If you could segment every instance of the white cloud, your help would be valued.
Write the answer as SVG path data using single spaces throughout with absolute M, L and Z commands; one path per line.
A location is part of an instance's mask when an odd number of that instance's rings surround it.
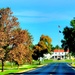
M 67 13 L 63 12 L 61 13 L 55 12 L 51 13 L 53 12 L 47 13 L 35 11 L 21 11 L 19 12 L 15 12 L 14 15 L 18 17 L 19 21 L 24 22 L 45 22 L 56 21 L 60 20 L 58 21 L 63 20 L 69 20 L 73 18 L 75 16 L 71 14 L 66 12 Z

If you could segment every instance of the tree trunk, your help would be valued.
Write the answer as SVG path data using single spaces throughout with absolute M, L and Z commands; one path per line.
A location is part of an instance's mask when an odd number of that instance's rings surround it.
M 18 67 L 17 68 L 19 69 L 19 64 L 17 64 Z
M 41 62 L 39 59 L 39 64 L 40 66 Z
M 11 68 L 12 68 L 14 64 L 12 63 L 14 62 L 10 62 L 11 64 Z
M 65 60 L 66 58 L 66 50 L 65 52 Z
M 4 60 L 2 58 L 1 62 L 2 60 L 2 73 L 4 70 Z
M 69 52 L 69 59 L 71 59 L 71 54 Z

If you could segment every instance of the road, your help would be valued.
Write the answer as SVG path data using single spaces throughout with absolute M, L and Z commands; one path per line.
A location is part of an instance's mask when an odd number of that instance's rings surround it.
M 34 70 L 29 71 L 18 74 L 15 75 L 75 75 L 75 69 L 70 66 L 69 64 L 65 63 L 52 63 L 50 64 L 49 64 L 45 66 L 38 68 Z

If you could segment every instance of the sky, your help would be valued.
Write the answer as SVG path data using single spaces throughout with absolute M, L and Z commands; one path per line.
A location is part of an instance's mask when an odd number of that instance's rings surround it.
M 46 36 L 49 36 L 52 40 L 52 45 L 54 46 L 59 45 L 60 47 L 62 43 L 61 42 L 62 38 L 63 40 L 63 34 L 58 32 L 60 31 L 58 30 L 61 30 L 61 33 L 66 26 L 70 26 L 70 22 L 75 16 L 75 0 L 0 0 L 0 8 L 5 8 L 9 7 L 13 13 L 14 16 L 17 17 L 20 24 L 20 27 L 23 29 L 27 29 L 29 33 L 33 36 L 34 42 L 33 40 L 33 44 L 37 44 L 39 41 L 40 37 L 42 34 Z M 57 26 L 60 25 L 60 28 Z

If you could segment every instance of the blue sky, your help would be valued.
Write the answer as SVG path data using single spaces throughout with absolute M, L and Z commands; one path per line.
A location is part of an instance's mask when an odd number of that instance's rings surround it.
M 63 34 L 58 32 L 60 31 L 59 30 L 63 31 L 63 28 L 67 26 L 70 26 L 70 20 L 74 19 L 72 18 L 75 17 L 75 0 L 0 0 L 0 8 L 3 8 L 10 7 L 13 13 L 13 15 L 17 17 L 19 22 L 20 22 L 20 26 L 22 29 L 26 29 L 30 32 L 34 39 L 33 43 L 36 44 L 37 44 L 40 38 L 40 37 L 42 34 L 47 35 L 52 39 L 52 42 L 53 46 L 57 45 L 61 45 L 61 44 L 60 40 L 63 39 Z M 62 27 L 58 28 L 58 26 L 59 25 Z

